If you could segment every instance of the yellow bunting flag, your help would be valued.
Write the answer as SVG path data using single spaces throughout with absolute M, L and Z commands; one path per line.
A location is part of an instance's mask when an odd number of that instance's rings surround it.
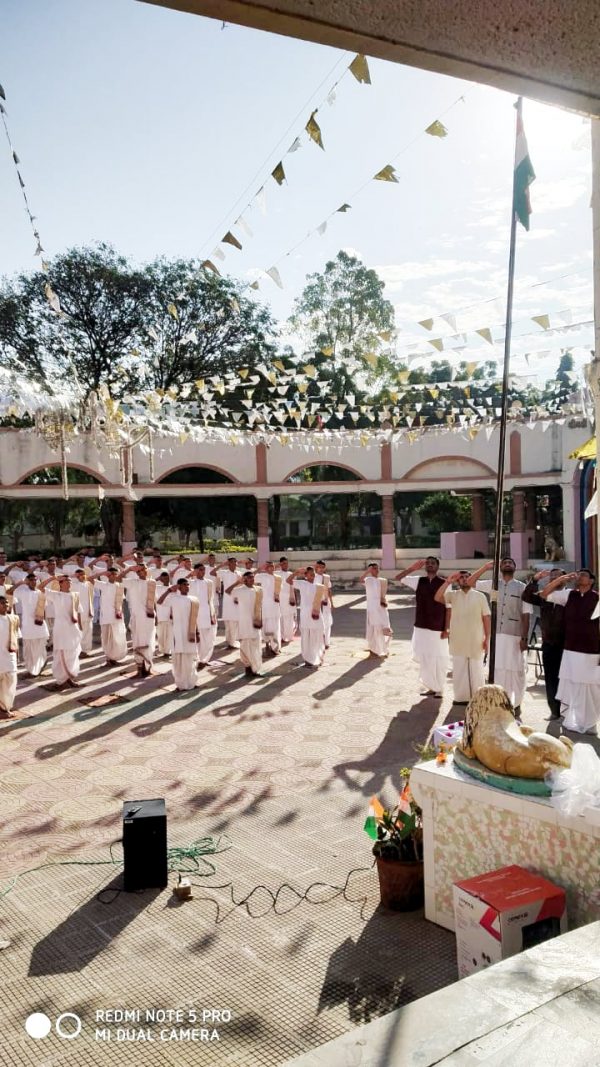
M 265 272 L 275 283 L 279 288 L 283 289 L 283 283 L 279 272 L 277 267 L 273 266 Z
M 255 281 L 250 284 L 250 289 L 257 290 L 259 289 L 259 282 L 257 281 Z
M 389 182 L 398 183 L 399 179 L 396 175 L 395 169 L 390 163 L 382 168 L 379 172 L 375 174 L 373 180 L 377 180 Z
M 286 179 L 284 168 L 282 162 L 279 162 L 276 166 L 272 172 L 272 176 L 277 183 L 280 187 Z
M 243 379 L 247 378 L 249 373 L 249 369 L 247 368 L 240 368 L 238 372 L 239 376 Z
M 373 368 L 377 367 L 378 358 L 375 353 L 370 352 L 364 354 L 364 358 L 367 363 Z
M 195 381 L 196 388 L 197 386 L 198 391 L 203 391 L 205 386 L 205 382 L 204 379 L 199 379 Z
M 429 387 L 428 390 L 431 396 L 435 401 L 439 395 L 439 389 L 438 389 L 434 387 Z
M 207 270 L 210 270 L 220 276 L 220 272 L 213 262 L 209 260 L 204 260 L 201 265 L 201 267 Z
M 532 321 L 539 325 L 543 330 L 548 330 L 550 326 L 550 320 L 548 314 L 543 314 L 541 315 L 532 317 Z
M 384 330 L 379 332 L 378 336 L 384 341 L 389 342 L 392 336 L 392 330 Z
M 338 213 L 345 213 L 349 210 L 351 209 L 351 205 L 347 203 L 343 203 L 336 211 Z
M 490 344 L 493 344 L 492 336 L 490 328 L 485 328 L 477 329 L 475 332 Z
M 277 359 L 273 360 L 273 364 L 276 368 L 282 372 L 286 371 L 285 370 L 285 366 L 281 360 Z
M 408 381 L 410 372 L 407 370 L 402 370 L 398 372 L 397 378 L 402 384 L 406 384 Z
M 229 230 L 221 240 L 223 243 L 227 243 L 240 250 L 242 250 L 242 245 L 234 235 Z
M 60 314 L 61 310 L 60 302 L 58 296 L 48 281 L 44 287 L 44 292 L 47 300 L 51 308 L 55 313 Z
M 324 356 L 329 357 L 333 355 L 334 351 L 334 347 L 329 345 L 330 346 L 325 346 L 321 348 L 321 352 Z
M 429 319 L 421 320 L 418 324 L 428 331 L 432 329 L 434 320 L 430 317 Z
M 306 131 L 311 139 L 320 147 L 324 150 L 320 128 L 315 118 L 317 111 L 314 111 L 311 115 L 305 127 Z
M 434 339 L 428 341 L 429 345 L 430 344 L 439 351 L 442 351 L 444 348 L 443 340 L 440 338 Z
M 307 377 L 312 378 L 316 378 L 316 368 L 313 364 L 309 364 L 302 367 L 303 370 Z
M 177 308 L 174 303 L 169 303 L 167 306 L 167 311 L 176 321 L 179 317 L 179 313 Z
M 466 371 L 469 376 L 471 376 L 478 365 L 477 361 L 474 361 L 466 363 Z
M 371 84 L 370 73 L 366 57 L 362 54 L 357 54 L 348 68 L 358 82 L 366 84 Z
M 444 125 L 439 121 L 439 120 L 435 120 L 426 128 L 425 133 L 435 137 L 443 138 L 447 136 L 448 132 Z

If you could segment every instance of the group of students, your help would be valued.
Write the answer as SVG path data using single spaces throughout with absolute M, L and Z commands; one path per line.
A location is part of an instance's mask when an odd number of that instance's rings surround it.
M 534 606 L 540 613 L 542 643 L 541 650 L 547 699 L 552 719 L 562 719 L 565 729 L 580 733 L 596 734 L 600 715 L 600 610 L 598 594 L 594 589 L 595 576 L 587 567 L 568 574 L 558 568 L 536 572 L 526 584 L 515 578 L 516 561 L 507 556 L 500 561 L 500 577 L 496 598 L 496 641 L 494 681 L 506 690 L 518 717 L 527 682 L 527 657 Z M 451 656 L 454 703 L 464 706 L 485 682 L 485 663 L 489 649 L 492 581 L 482 576 L 494 566 L 488 561 L 475 571 L 461 570 L 444 579 L 439 574 L 439 558 L 432 556 L 417 561 L 395 577 L 416 592 L 416 614 L 412 645 L 426 695 L 441 697 Z
M 94 623 L 99 623 L 101 646 L 109 668 L 122 662 L 128 655 L 128 630 L 138 677 L 149 677 L 156 654 L 169 659 L 177 690 L 191 690 L 199 683 L 199 673 L 210 663 L 217 635 L 218 619 L 223 619 L 227 647 L 238 650 L 247 676 L 260 676 L 263 655 L 276 656 L 293 640 L 298 628 L 298 605 L 302 660 L 307 667 L 320 667 L 331 636 L 333 596 L 324 560 L 292 572 L 286 557 L 258 566 L 248 557 L 241 568 L 233 555 L 220 565 L 213 554 L 195 564 L 185 554 L 164 561 L 157 551 L 148 558 L 139 550 L 118 559 L 109 553 L 96 557 L 83 551 L 66 560 L 58 557 L 46 561 L 35 558 L 10 564 L 0 552 L 0 717 L 13 718 L 19 644 L 21 637 L 23 666 L 29 678 L 40 677 L 52 648 L 52 671 L 57 687 L 79 688 L 80 658 L 92 653 Z

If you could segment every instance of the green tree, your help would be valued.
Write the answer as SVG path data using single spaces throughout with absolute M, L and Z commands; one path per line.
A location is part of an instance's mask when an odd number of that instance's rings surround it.
M 428 495 L 415 509 L 421 520 L 431 533 L 438 533 L 444 531 L 458 531 L 471 529 L 471 506 L 470 501 L 467 497 L 455 496 L 448 492 L 437 492 Z
M 308 275 L 306 286 L 296 302 L 288 324 L 303 337 L 307 350 L 325 353 L 334 368 L 352 372 L 361 366 L 368 377 L 373 378 L 389 341 L 394 324 L 394 308 L 384 296 L 384 283 L 374 270 L 368 268 L 356 257 L 340 250 L 335 259 L 327 263 L 323 272 Z

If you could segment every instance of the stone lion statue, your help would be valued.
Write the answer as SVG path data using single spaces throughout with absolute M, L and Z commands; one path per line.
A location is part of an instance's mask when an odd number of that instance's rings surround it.
M 555 562 L 565 559 L 564 549 L 559 545 L 555 539 L 548 535 L 547 535 L 544 542 L 545 554 L 545 560 Z
M 481 764 L 498 773 L 530 779 L 543 779 L 547 771 L 556 767 L 571 767 L 572 742 L 566 738 L 557 738 L 517 724 L 511 702 L 506 692 L 501 686 L 489 684 L 483 686 L 475 693 L 466 710 L 463 738 L 458 747 L 468 758 L 477 759 Z

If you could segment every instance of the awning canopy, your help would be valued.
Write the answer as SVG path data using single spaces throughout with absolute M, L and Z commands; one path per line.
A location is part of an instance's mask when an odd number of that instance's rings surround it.
M 577 449 L 570 453 L 569 458 L 574 459 L 579 459 L 584 460 L 597 458 L 597 441 L 596 436 L 593 436 Z

